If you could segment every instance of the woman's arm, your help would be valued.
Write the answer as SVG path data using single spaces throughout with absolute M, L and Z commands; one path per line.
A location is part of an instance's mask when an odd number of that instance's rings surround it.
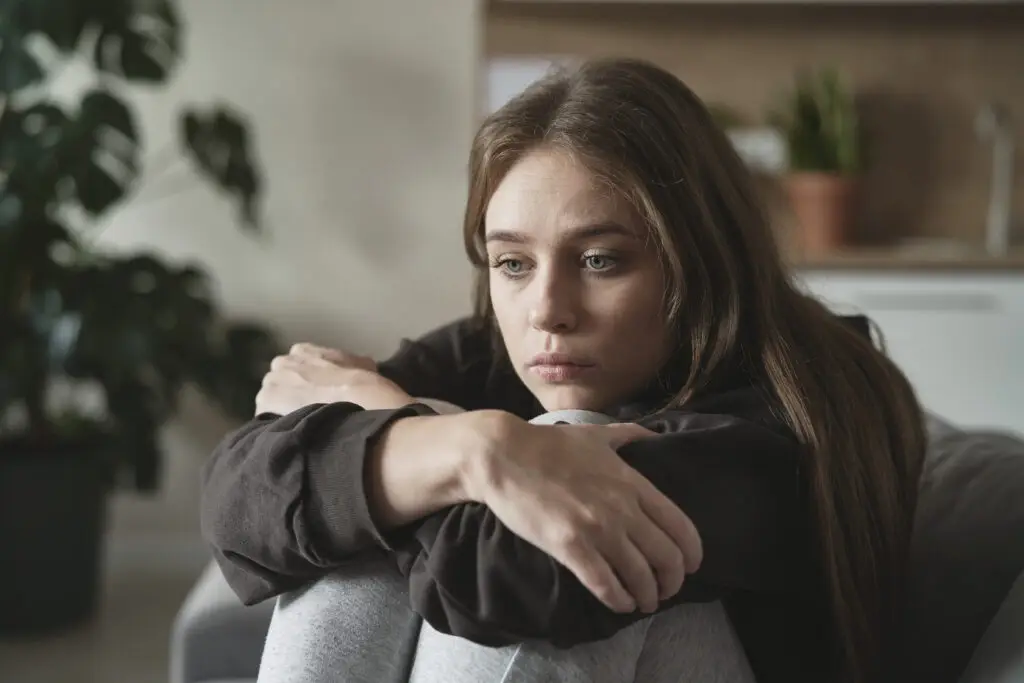
M 403 417 L 434 414 L 426 405 L 392 406 L 364 412 L 357 403 L 338 400 L 315 403 L 305 399 L 284 415 L 264 413 L 225 437 L 205 463 L 202 471 L 201 528 L 230 585 L 248 605 L 269 598 L 323 575 L 362 548 L 385 545 L 380 530 L 372 524 L 361 487 L 367 457 L 389 424 Z M 471 320 L 459 320 L 413 341 L 405 341 L 396 355 L 380 364 L 381 373 L 410 393 L 471 405 L 485 403 L 489 340 Z M 421 449 L 441 442 L 419 443 Z
M 666 433 L 625 445 L 618 450 L 623 460 L 657 487 L 688 514 L 700 532 L 703 545 L 703 563 L 674 596 L 660 602 L 660 609 L 683 602 L 720 599 L 735 591 L 785 594 L 799 584 L 807 570 L 808 522 L 799 470 L 799 449 L 796 442 L 753 422 L 732 416 L 675 413 L 655 420 Z M 490 504 L 468 503 L 438 512 L 418 525 L 413 537 L 399 547 L 400 568 L 409 577 L 412 606 L 437 630 L 489 645 L 499 645 L 540 638 L 562 647 L 602 639 L 646 615 L 642 611 L 621 614 L 607 608 L 562 564 L 501 522 Z
M 332 570 L 361 550 L 374 546 L 387 547 L 382 531 L 375 526 L 367 508 L 363 482 L 366 460 L 388 425 L 404 417 L 433 414 L 419 403 L 395 410 L 364 410 L 352 403 L 313 404 L 283 416 L 262 415 L 223 439 L 202 468 L 201 530 L 231 587 L 245 604 L 253 604 L 291 590 Z
M 386 430 L 367 460 L 365 474 L 366 497 L 369 516 L 380 529 L 390 531 L 419 520 L 445 508 L 470 500 L 466 484 L 474 456 L 487 450 L 494 437 L 487 434 L 496 430 L 495 422 L 478 413 L 464 413 L 456 415 L 408 418 Z
M 688 561 L 690 572 L 700 563 L 699 537 L 686 516 L 648 482 L 622 463 L 613 447 L 654 433 L 632 424 L 565 428 L 534 426 L 502 411 L 477 411 L 446 416 L 417 417 L 427 411 L 419 403 L 399 410 L 360 410 L 347 403 L 304 407 L 280 418 L 268 418 L 224 443 L 208 466 L 203 527 L 232 587 L 249 604 L 322 576 L 369 546 L 389 547 L 388 539 L 405 536 L 387 533 L 467 500 L 487 500 L 513 532 L 566 567 L 602 601 L 617 610 L 655 609 L 660 591 L 665 598 L 679 589 Z M 297 462 L 307 470 L 300 487 L 293 482 Z M 615 527 L 594 524 L 601 519 L 614 519 Z

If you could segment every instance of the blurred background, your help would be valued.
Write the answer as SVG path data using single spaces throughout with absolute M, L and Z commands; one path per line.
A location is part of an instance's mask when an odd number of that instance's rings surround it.
M 209 577 L 209 556 L 198 534 L 198 479 L 201 465 L 221 436 L 245 419 L 266 364 L 275 351 L 301 339 L 383 358 L 409 337 L 469 311 L 469 273 L 460 237 L 470 139 L 481 118 L 554 64 L 602 55 L 645 57 L 673 71 L 703 98 L 755 173 L 798 281 L 839 310 L 866 312 L 928 409 L 957 424 L 1024 432 L 1024 189 L 1019 140 L 1024 130 L 1024 3 L 957 0 L 621 2 L 481 0 L 7 0 L 0 8 L 0 170 L 0 682 L 176 683 L 229 677 L 215 667 L 199 674 L 175 659 L 188 643 L 178 626 L 189 595 Z M 237 676 L 254 675 L 252 653 L 241 652 Z

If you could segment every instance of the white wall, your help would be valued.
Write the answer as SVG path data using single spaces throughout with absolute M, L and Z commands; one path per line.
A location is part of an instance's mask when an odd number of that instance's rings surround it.
M 402 336 L 415 335 L 469 310 L 469 271 L 461 247 L 460 232 L 468 149 L 475 122 L 479 22 L 475 0 L 186 0 L 181 4 L 189 27 L 187 58 L 171 87 L 137 97 L 151 163 L 174 140 L 177 104 L 226 99 L 252 115 L 268 191 L 264 211 L 269 231 L 265 240 L 250 240 L 234 226 L 232 208 L 181 165 L 142 190 L 137 199 L 113 216 L 101 238 L 113 248 L 154 248 L 173 259 L 198 259 L 212 270 L 227 308 L 234 314 L 256 316 L 278 327 L 287 340 L 308 340 L 381 356 L 391 353 Z M 110 509 L 113 546 L 142 542 L 146 549 L 168 540 L 194 544 L 198 524 L 198 466 L 230 424 L 193 397 L 182 416 L 165 431 L 168 450 L 163 491 L 152 499 L 121 493 Z

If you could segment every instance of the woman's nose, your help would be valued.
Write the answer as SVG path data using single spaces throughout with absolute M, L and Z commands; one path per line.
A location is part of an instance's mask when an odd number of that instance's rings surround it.
M 529 316 L 529 323 L 536 329 L 547 332 L 565 333 L 574 330 L 578 323 L 578 293 L 574 291 L 576 284 L 554 272 L 538 272 L 532 283 L 534 289 Z

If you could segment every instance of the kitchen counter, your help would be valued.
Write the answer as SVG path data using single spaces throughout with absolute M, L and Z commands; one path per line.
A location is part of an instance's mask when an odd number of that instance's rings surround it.
M 826 271 L 849 270 L 889 272 L 893 271 L 910 272 L 1014 272 L 1024 275 L 1024 248 L 1017 247 L 1002 255 L 991 255 L 980 249 L 934 249 L 911 247 L 895 247 L 891 248 L 853 248 L 825 255 L 815 256 L 792 255 L 787 259 L 791 267 L 799 271 Z

